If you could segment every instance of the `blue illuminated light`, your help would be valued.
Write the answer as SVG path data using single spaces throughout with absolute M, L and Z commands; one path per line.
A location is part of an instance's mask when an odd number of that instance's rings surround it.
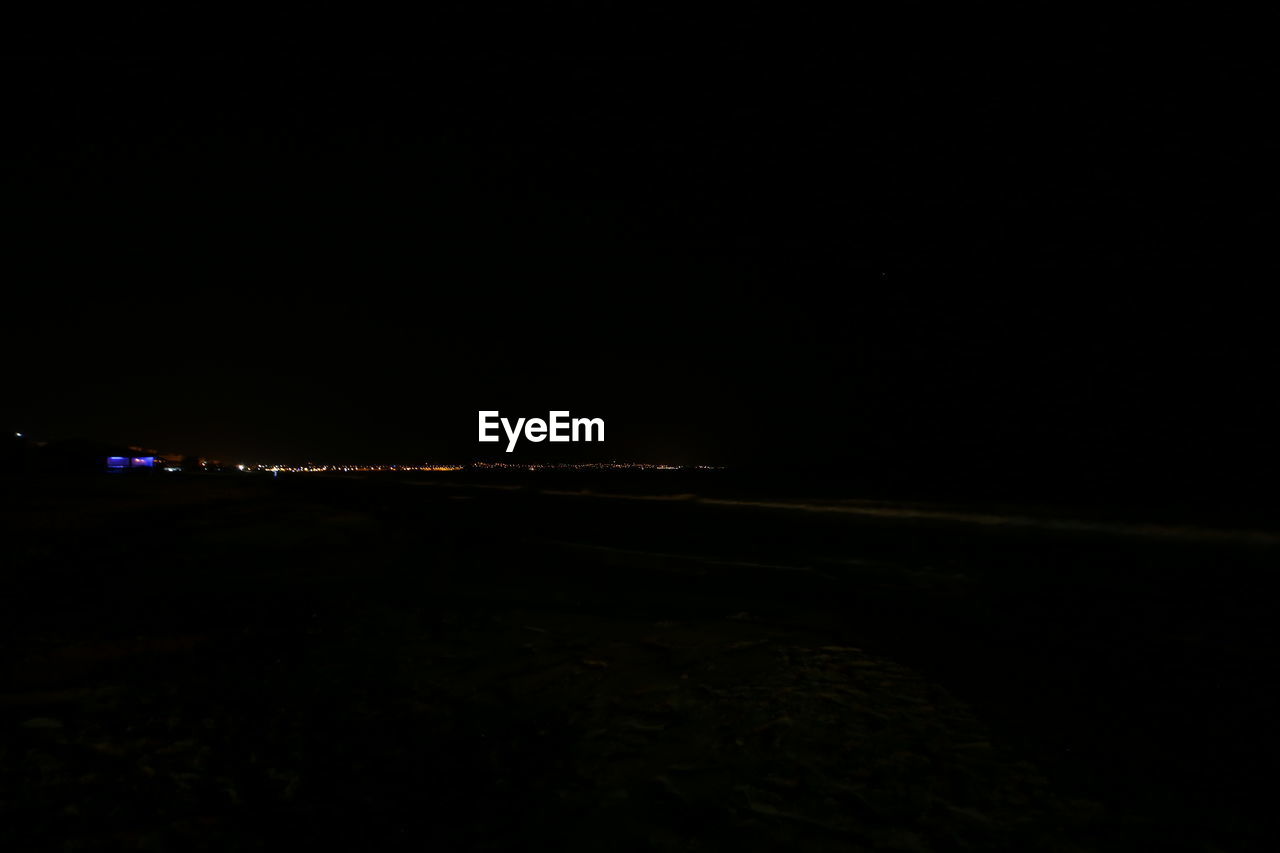
M 153 456 L 124 457 L 122 456 L 109 456 L 106 461 L 106 467 L 110 469 L 151 468 L 155 466 L 157 457 Z

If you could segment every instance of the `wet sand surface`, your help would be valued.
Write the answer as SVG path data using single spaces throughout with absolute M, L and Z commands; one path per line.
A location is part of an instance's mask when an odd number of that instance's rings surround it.
M 348 847 L 477 849 L 772 850 L 1263 850 L 1276 827 L 1267 802 L 1276 757 L 1273 622 L 1264 592 L 1276 553 L 1265 543 L 1168 539 L 960 523 L 953 519 L 814 513 L 683 500 L 643 501 L 298 476 L 55 479 L 19 483 L 8 497 L 0 738 L 0 837 L 19 850 L 249 850 L 328 840 Z

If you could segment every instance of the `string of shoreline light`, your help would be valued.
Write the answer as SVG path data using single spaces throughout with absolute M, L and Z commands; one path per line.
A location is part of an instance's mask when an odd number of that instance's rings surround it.
M 672 465 L 668 464 L 611 462 L 603 463 L 500 463 L 478 462 L 470 465 L 447 464 L 439 465 L 279 465 L 266 464 L 236 465 L 239 470 L 249 472 L 320 473 L 409 472 L 450 472 L 466 470 L 493 470 L 516 471 L 557 470 L 721 470 L 723 466 L 699 465 Z

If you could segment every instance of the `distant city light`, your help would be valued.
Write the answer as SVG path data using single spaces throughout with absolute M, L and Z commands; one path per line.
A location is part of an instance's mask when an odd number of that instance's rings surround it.
M 524 470 L 528 471 L 547 470 L 655 470 L 662 471 L 685 470 L 720 470 L 722 466 L 702 465 L 674 465 L 670 464 L 614 462 L 602 463 L 494 463 L 478 462 L 470 466 L 458 464 L 394 465 L 319 465 L 315 464 L 299 465 L 256 464 L 237 466 L 240 470 L 297 473 L 352 473 L 375 472 L 443 472 L 462 471 L 469 467 L 476 470 Z
M 15 432 L 15 436 L 19 438 L 23 438 L 23 433 L 19 432 Z

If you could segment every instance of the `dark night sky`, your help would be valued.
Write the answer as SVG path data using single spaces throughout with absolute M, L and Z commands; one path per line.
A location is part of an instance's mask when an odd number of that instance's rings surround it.
M 725 462 L 793 460 L 982 477 L 1123 469 L 1136 477 L 1274 470 L 1272 318 L 1261 306 L 1270 277 L 1257 265 L 1264 233 L 1258 169 L 1267 145 L 1249 55 L 1082 41 L 1069 50 L 932 53 L 924 49 L 819 51 L 786 61 L 742 53 L 696 59 L 634 55 L 416 55 L 286 49 L 263 55 L 25 50 L 6 64 L 6 362 L 14 425 L 36 435 L 95 438 L 253 461 L 411 461 L 482 456 L 473 434 L 478 407 L 531 416 L 562 408 L 608 419 L 608 458 Z

